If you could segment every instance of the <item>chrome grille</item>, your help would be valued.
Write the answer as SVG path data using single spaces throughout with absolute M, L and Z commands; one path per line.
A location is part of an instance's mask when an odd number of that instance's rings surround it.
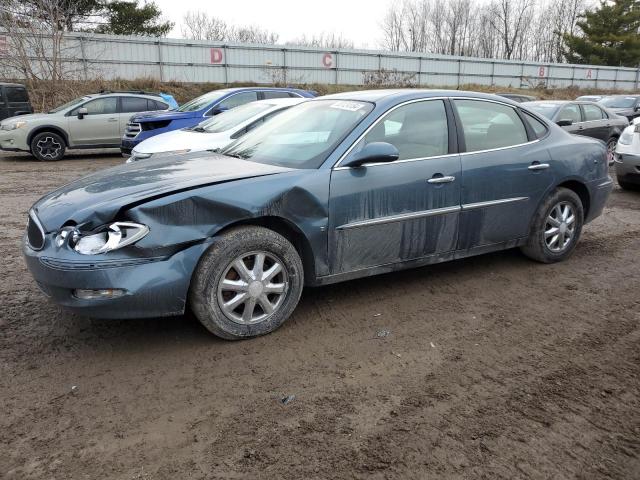
M 34 212 L 31 210 L 29 213 L 29 217 L 27 227 L 27 237 L 28 243 L 31 248 L 35 250 L 40 250 L 44 247 L 45 239 L 45 234 L 40 222 L 37 218 Z
M 141 131 L 141 125 L 138 123 L 129 122 L 127 125 L 124 135 L 125 139 L 134 139 Z

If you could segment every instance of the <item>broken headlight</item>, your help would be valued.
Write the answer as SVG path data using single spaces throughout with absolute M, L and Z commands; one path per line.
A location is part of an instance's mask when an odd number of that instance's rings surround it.
M 119 249 L 132 244 L 143 238 L 149 232 L 149 228 L 144 225 L 131 222 L 115 222 L 86 233 L 75 230 L 71 235 L 69 239 L 69 244 L 76 252 L 86 255 L 93 255 L 100 254 Z M 63 230 L 57 235 L 62 236 L 65 231 Z

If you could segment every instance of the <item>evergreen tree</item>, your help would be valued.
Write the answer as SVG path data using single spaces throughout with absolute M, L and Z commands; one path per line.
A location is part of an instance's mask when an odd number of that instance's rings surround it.
M 101 7 L 100 15 L 105 19 L 106 23 L 98 27 L 95 31 L 98 33 L 106 33 L 118 35 L 129 35 L 152 36 L 157 37 L 166 36 L 174 25 L 172 21 L 162 22 L 161 17 L 162 13 L 159 7 L 153 2 L 146 2 L 141 6 L 138 5 L 138 0 L 116 0 L 112 1 L 105 1 Z
M 640 63 L 640 0 L 614 0 L 612 1 L 601 1 L 599 7 L 585 13 L 581 21 L 577 22 L 578 27 L 582 30 L 583 35 L 564 35 L 567 48 L 565 54 L 568 61 L 572 63 L 615 66 L 637 67 Z

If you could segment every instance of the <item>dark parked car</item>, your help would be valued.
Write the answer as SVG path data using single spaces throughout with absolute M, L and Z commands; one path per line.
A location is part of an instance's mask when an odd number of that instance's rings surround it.
M 254 101 L 278 98 L 311 98 L 315 96 L 315 92 L 291 88 L 243 87 L 216 90 L 207 93 L 188 102 L 173 110 L 161 113 L 153 112 L 142 113 L 131 117 L 121 141 L 121 153 L 128 156 L 136 146 L 141 142 L 156 135 L 180 129 L 193 127 L 205 120 L 222 112 Z
M 520 103 L 534 101 L 538 99 L 536 97 L 522 94 L 506 93 L 497 93 L 497 95 L 514 101 Z
M 543 115 L 563 128 L 570 133 L 592 137 L 601 140 L 607 144 L 609 155 L 609 161 L 613 162 L 613 155 L 618 140 L 623 131 L 628 125 L 628 120 L 610 111 L 598 104 L 592 102 L 576 101 L 540 101 L 526 103 L 526 106 Z
M 42 290 L 60 304 L 89 316 L 126 318 L 181 314 L 188 305 L 210 331 L 226 339 L 246 338 L 274 331 L 293 313 L 304 285 L 322 285 L 515 247 L 537 261 L 549 263 L 566 259 L 574 250 L 584 224 L 599 216 L 612 189 L 604 144 L 591 138 L 570 135 L 543 117 L 506 99 L 471 92 L 416 90 L 381 90 L 346 93 L 319 98 L 295 106 L 216 153 L 178 156 L 163 160 L 126 164 L 85 177 L 44 196 L 31 209 L 23 248 L 27 265 Z
M 31 105 L 26 87 L 20 84 L 8 83 L 0 83 L 0 121 L 12 117 L 32 113 L 33 109 Z
M 613 96 L 607 96 L 599 100 L 598 103 L 602 105 L 611 111 L 617 114 L 625 117 L 630 121 L 639 116 L 640 116 L 640 95 L 617 95 Z

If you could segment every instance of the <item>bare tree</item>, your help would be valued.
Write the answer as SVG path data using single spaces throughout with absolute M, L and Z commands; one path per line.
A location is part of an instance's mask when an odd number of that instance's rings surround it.
M 580 14 L 595 0 L 492 0 L 488 2 L 484 0 L 395 0 L 388 8 L 380 24 L 382 35 L 380 46 L 391 51 L 407 51 L 493 58 L 518 59 L 544 61 L 563 61 L 563 33 L 573 32 Z
M 198 40 L 206 40 L 223 41 L 227 40 L 229 27 L 224 21 L 216 17 L 210 16 L 206 13 L 201 11 L 189 11 L 184 15 L 181 30 L 183 37 Z
M 0 29 L 8 38 L 6 51 L 0 62 L 0 75 L 9 78 L 22 78 L 28 81 L 47 80 L 59 81 L 77 78 L 82 70 L 79 60 L 81 52 L 77 45 L 65 41 L 65 31 L 78 8 L 76 0 L 5 0 L 0 9 Z
M 333 49 L 351 49 L 355 48 L 354 42 L 344 37 L 340 34 L 330 33 L 323 33 L 325 32 L 308 37 L 306 35 L 286 42 L 289 45 L 303 46 L 310 47 Z
M 181 29 L 183 37 L 198 40 L 226 41 L 242 43 L 271 44 L 277 43 L 279 35 L 254 25 L 238 26 L 229 24 L 217 17 L 209 16 L 206 12 L 198 11 L 193 12 L 191 11 L 185 14 L 183 18 L 183 24 Z

